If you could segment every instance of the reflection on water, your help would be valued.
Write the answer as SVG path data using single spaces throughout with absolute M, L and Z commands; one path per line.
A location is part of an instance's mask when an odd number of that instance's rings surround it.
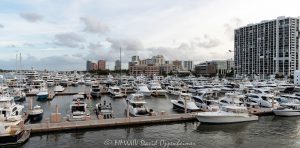
M 21 103 L 21 104 L 25 106 L 25 111 L 29 108 L 30 104 L 29 103 L 31 98 L 33 101 L 33 106 L 36 105 L 40 105 L 44 110 L 44 116 L 43 120 L 50 117 L 51 113 L 56 112 L 56 105 L 58 106 L 59 110 L 63 117 L 66 117 L 70 109 L 70 105 L 72 100 L 73 100 L 72 96 L 55 96 L 54 100 L 42 102 L 38 101 L 36 97 L 27 97 L 25 102 Z M 115 114 L 115 117 L 119 118 L 120 117 L 125 117 L 126 115 L 125 111 L 126 107 L 126 103 L 125 98 L 111 98 L 107 95 L 103 95 L 101 98 L 93 99 L 86 99 L 85 101 L 88 105 L 89 106 L 93 107 L 88 109 L 92 112 L 92 116 L 96 116 L 93 113 L 93 109 L 97 103 L 103 102 L 104 100 L 108 103 L 111 103 Z M 149 109 L 152 109 L 157 112 L 164 111 L 168 113 L 175 113 L 172 109 L 172 105 L 168 96 L 166 97 L 145 97 L 147 104 L 146 104 Z M 89 89 L 84 86 L 79 86 L 77 87 L 69 87 L 65 89 L 65 92 L 83 92 Z M 175 96 L 171 96 L 172 99 Z

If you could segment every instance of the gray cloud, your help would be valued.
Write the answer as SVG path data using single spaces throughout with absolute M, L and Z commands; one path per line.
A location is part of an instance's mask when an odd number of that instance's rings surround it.
M 0 24 L 0 28 L 4 28 L 4 25 Z
M 83 37 L 78 34 L 71 32 L 67 33 L 57 34 L 54 36 L 55 40 L 54 38 L 54 43 L 55 45 L 64 46 L 72 48 L 84 48 L 84 46 L 80 43 L 82 43 L 86 40 Z
M 43 16 L 39 14 L 31 12 L 22 12 L 24 13 L 20 13 L 20 16 L 26 20 L 26 21 L 30 22 L 34 22 L 41 21 L 43 18 Z
M 84 22 L 85 26 L 85 27 L 84 31 L 87 32 L 91 33 L 102 34 L 108 32 L 110 30 L 109 26 L 108 26 L 95 18 L 96 17 L 81 17 L 80 20 Z
M 106 41 L 110 43 L 111 43 L 111 48 L 115 49 L 119 49 L 122 48 L 122 50 L 127 51 L 139 51 L 144 49 L 144 47 L 141 41 L 136 39 L 121 39 L 107 38 Z
M 89 50 L 89 54 L 85 56 L 85 59 L 92 59 L 96 60 L 101 59 L 105 59 L 109 62 L 113 62 L 116 58 L 118 54 L 114 51 L 113 50 L 115 49 L 108 48 L 110 49 L 105 49 L 101 43 L 99 42 L 95 43 L 90 43 L 87 47 Z
M 66 55 L 55 56 L 51 56 L 43 58 L 40 59 L 36 57 L 29 54 L 24 56 L 23 57 L 22 63 L 23 69 L 28 69 L 28 71 L 32 67 L 39 70 L 45 70 L 43 69 L 52 70 L 85 70 L 85 60 L 82 59 L 82 58 Z M 1 69 L 6 69 L 10 70 L 15 68 L 15 59 L 13 59 L 6 61 L 4 60 L 0 60 L 1 64 L 0 70 Z
M 238 28 L 242 24 L 242 20 L 241 19 L 236 17 L 237 18 L 232 18 L 230 21 L 230 23 L 227 23 L 223 25 L 225 30 L 225 35 L 228 36 L 228 37 L 232 42 L 234 38 L 234 29 Z

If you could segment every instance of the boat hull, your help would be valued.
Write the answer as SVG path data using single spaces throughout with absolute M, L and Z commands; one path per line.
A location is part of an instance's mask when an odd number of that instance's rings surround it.
M 258 120 L 258 116 L 252 115 L 244 117 L 246 116 L 216 116 L 202 115 L 198 115 L 200 114 L 196 115 L 197 120 L 202 123 L 215 124 L 221 124 L 238 123 L 243 122 L 256 121 Z
M 46 101 L 48 98 L 48 94 L 44 95 L 38 95 L 37 98 L 38 101 Z
M 18 102 L 22 102 L 26 100 L 26 97 L 20 96 L 15 96 L 14 99 L 14 101 Z
M 144 92 L 140 91 L 139 93 L 141 93 L 145 96 L 151 96 L 151 92 L 150 91 L 148 92 Z
M 43 113 L 39 113 L 41 114 L 29 114 L 28 119 L 29 117 L 30 122 L 33 123 L 40 122 L 43 118 Z
M 21 145 L 23 144 L 28 140 L 30 136 L 30 131 L 28 130 L 24 130 L 26 131 L 23 131 L 19 134 L 18 135 L 4 136 L 0 136 L 0 147 L 5 146 L 12 146 Z
M 101 93 L 99 92 L 91 92 L 91 96 L 94 98 L 101 98 Z
M 300 110 L 273 110 L 274 114 L 277 116 L 284 116 L 288 117 L 293 116 L 300 116 Z

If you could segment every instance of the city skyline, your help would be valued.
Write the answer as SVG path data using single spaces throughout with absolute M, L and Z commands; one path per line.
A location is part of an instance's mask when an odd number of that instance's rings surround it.
M 198 1 L 142 1 L 133 0 L 119 1 L 103 1 L 89 0 L 67 1 L 56 1 L 45 0 L 41 1 L 33 0 L 18 2 L 14 2 L 7 0 L 3 0 L 0 9 L 0 17 L 2 18 L 0 22 L 0 61 L 0 69 L 15 69 L 15 59 L 18 51 L 22 53 L 22 62 L 25 69 L 29 69 L 33 67 L 40 70 L 46 69 L 53 70 L 84 70 L 86 65 L 86 60 L 93 60 L 102 59 L 106 60 L 109 68 L 113 69 L 115 61 L 119 59 L 119 48 L 122 48 L 122 67 L 128 67 L 127 63 L 131 60 L 131 56 L 138 55 L 142 58 L 151 57 L 162 53 L 166 59 L 175 60 L 192 60 L 196 64 L 204 61 L 213 60 L 222 60 L 233 58 L 233 54 L 228 52 L 228 50 L 233 50 L 234 46 L 233 39 L 234 29 L 248 24 L 261 22 L 263 20 L 271 20 L 279 16 L 296 17 L 300 16 L 300 12 L 297 9 L 298 1 L 290 1 L 293 5 L 289 3 L 282 3 L 279 1 L 220 1 L 222 0 L 208 1 L 204 0 Z M 265 6 L 269 3 L 273 5 L 265 12 Z M 255 12 L 249 9 L 255 7 Z

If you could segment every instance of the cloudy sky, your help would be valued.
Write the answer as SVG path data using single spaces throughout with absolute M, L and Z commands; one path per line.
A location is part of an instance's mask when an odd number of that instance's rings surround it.
M 112 69 L 114 65 L 114 61 L 119 58 L 119 48 L 122 47 L 122 57 L 123 65 L 127 67 L 127 63 L 132 55 L 138 55 L 142 58 L 147 58 L 159 54 L 163 54 L 167 60 L 193 60 L 195 64 L 203 61 L 215 59 L 225 59 L 232 58 L 233 54 L 227 51 L 233 49 L 233 29 L 251 23 L 255 23 L 265 20 L 275 19 L 279 16 L 287 16 L 296 17 L 300 16 L 300 0 L 287 0 L 283 1 L 275 0 L 165 0 L 25 0 L 19 1 L 5 0 L 1 0 L 0 9 L 0 69 L 15 69 L 16 53 L 22 52 L 22 63 L 25 68 L 35 67 L 36 69 L 63 70 L 84 70 L 87 59 L 95 60 L 102 59 L 107 60 L 109 68 Z

